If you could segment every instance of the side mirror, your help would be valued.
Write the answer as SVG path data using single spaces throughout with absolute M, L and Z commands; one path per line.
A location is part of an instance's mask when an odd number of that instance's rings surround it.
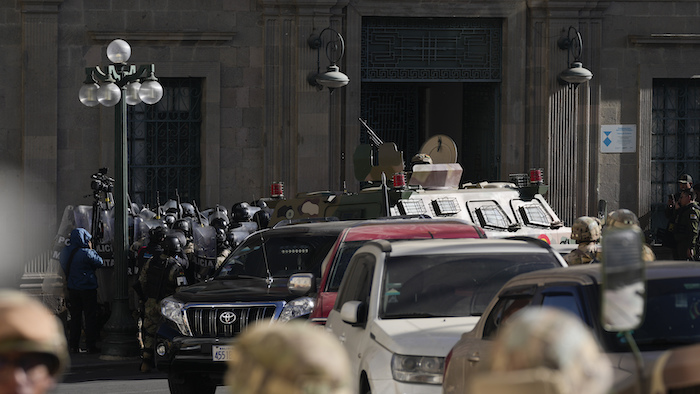
M 346 323 L 350 324 L 354 326 L 359 326 L 364 325 L 367 319 L 367 311 L 366 304 L 360 301 L 348 301 L 342 305 L 340 313 L 342 320 Z
M 313 274 L 309 273 L 298 273 L 290 276 L 288 283 L 288 289 L 291 294 L 298 295 L 304 295 L 308 293 L 314 286 L 315 282 Z
M 642 322 L 644 316 L 646 293 L 646 286 L 643 256 L 643 234 L 639 228 L 607 228 L 603 230 L 602 242 L 602 284 L 601 307 L 604 330 L 612 332 L 630 331 L 637 328 Z

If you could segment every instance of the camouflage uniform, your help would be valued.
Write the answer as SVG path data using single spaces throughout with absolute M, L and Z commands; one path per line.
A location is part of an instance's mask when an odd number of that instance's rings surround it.
M 608 214 L 605 224 L 606 227 L 629 228 L 637 228 L 642 233 L 637 216 L 631 211 L 627 209 L 619 209 Z M 642 239 L 642 260 L 648 262 L 655 261 L 656 257 L 652 249 Z M 600 262 L 602 259 L 602 249 L 598 250 L 597 258 Z
M 673 256 L 675 260 L 688 260 L 688 250 L 692 250 L 694 255 L 698 236 L 698 227 L 700 215 L 700 207 L 693 201 L 678 210 L 673 228 L 673 233 L 675 241 L 675 248 Z
M 223 264 L 226 259 L 230 254 L 233 250 L 230 248 L 221 248 L 223 249 L 218 250 L 218 254 L 216 260 L 216 269 L 220 268 Z
M 599 262 L 598 257 L 598 253 L 600 249 L 600 245 L 596 243 L 590 242 L 586 242 L 584 243 L 580 243 L 577 248 L 564 256 L 564 259 L 570 266 L 574 265 L 594 263 L 595 262 Z
M 143 351 L 142 355 L 143 359 L 142 371 L 147 373 L 153 366 L 153 352 L 155 344 L 155 335 L 161 321 L 160 302 L 163 298 L 173 294 L 179 286 L 187 285 L 185 269 L 185 264 L 178 255 L 180 253 L 166 249 L 166 252 L 147 261 L 140 273 L 139 282 L 146 298 L 144 305 L 144 316 L 142 328 Z
M 570 265 L 586 264 L 594 262 L 598 262 L 597 258 L 597 254 L 600 248 L 597 242 L 600 240 L 601 234 L 600 222 L 595 218 L 584 216 L 575 220 L 572 226 L 572 231 L 571 238 L 578 243 L 577 249 L 564 256 L 565 261 Z

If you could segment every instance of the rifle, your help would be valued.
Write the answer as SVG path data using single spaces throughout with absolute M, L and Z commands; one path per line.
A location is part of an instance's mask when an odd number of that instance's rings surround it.
M 361 123 L 366 129 L 370 139 L 373 144 L 378 147 L 379 146 L 383 144 L 383 142 L 378 136 L 369 126 L 366 122 L 366 121 L 361 118 L 358 118 Z
M 195 200 L 194 201 L 193 199 L 192 204 L 195 210 L 197 216 L 197 220 L 198 220 L 200 226 L 203 226 L 201 212 L 200 212 Z
M 157 205 L 156 212 L 156 219 L 161 219 L 162 217 L 162 210 L 160 200 L 160 193 L 161 192 L 157 191 L 156 200 Z
M 175 190 L 177 204 L 178 206 L 178 215 L 177 219 L 181 219 L 182 217 L 181 199 L 177 187 Z

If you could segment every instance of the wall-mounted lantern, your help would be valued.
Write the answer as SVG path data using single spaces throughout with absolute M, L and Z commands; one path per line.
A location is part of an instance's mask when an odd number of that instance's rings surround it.
M 591 71 L 583 67 L 581 60 L 582 49 L 583 45 L 581 35 L 577 29 L 570 25 L 566 36 L 560 37 L 557 43 L 560 49 L 568 50 L 567 59 L 567 65 L 569 68 L 561 72 L 558 76 L 560 83 L 568 85 L 570 87 L 576 88 L 579 84 L 588 82 L 593 76 Z M 573 56 L 573 61 L 570 60 Z
M 341 34 L 329 27 L 324 29 L 316 36 L 312 35 L 307 41 L 310 47 L 317 51 L 317 69 L 315 74 L 310 74 L 307 79 L 310 84 L 320 90 L 326 86 L 331 92 L 336 88 L 346 86 L 349 82 L 348 76 L 339 71 L 338 64 L 344 55 L 345 47 L 344 40 Z M 330 64 L 327 68 L 326 72 L 321 73 L 320 68 L 320 54 L 322 46 L 325 50 L 325 54 Z M 325 42 L 323 38 L 325 32 L 329 38 Z

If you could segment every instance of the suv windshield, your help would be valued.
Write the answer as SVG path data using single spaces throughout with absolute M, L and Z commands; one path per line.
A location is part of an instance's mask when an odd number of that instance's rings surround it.
M 488 304 L 505 282 L 516 275 L 536 270 L 559 267 L 559 261 L 550 253 L 523 254 L 500 254 L 481 254 L 414 256 L 389 257 L 386 262 L 386 269 L 384 274 L 380 312 L 380 318 L 438 317 L 477 316 L 482 314 Z
M 633 331 L 633 335 L 641 351 L 646 351 L 665 349 L 672 347 L 700 342 L 700 277 L 686 277 L 684 278 L 675 278 L 651 280 L 647 281 L 646 308 L 644 321 L 640 327 Z M 629 347 L 623 336 L 613 333 L 606 333 L 608 341 L 612 343 L 613 351 L 629 351 Z
M 265 261 L 267 261 L 270 273 L 274 277 L 288 277 L 294 273 L 305 272 L 310 272 L 319 278 L 321 262 L 336 240 L 337 236 L 324 235 L 294 234 L 295 235 L 255 237 L 247 240 L 228 257 L 216 277 L 220 279 L 241 276 L 267 277 L 267 273 Z

